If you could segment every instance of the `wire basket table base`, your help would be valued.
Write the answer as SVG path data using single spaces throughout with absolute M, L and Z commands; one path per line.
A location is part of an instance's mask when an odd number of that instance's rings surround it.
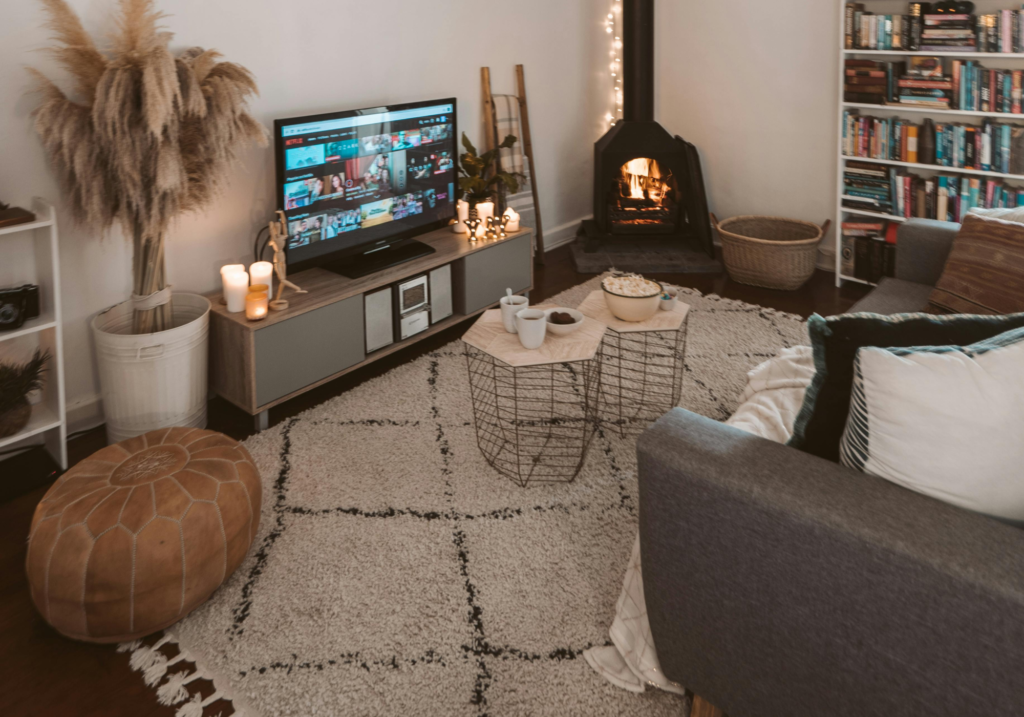
M 571 483 L 581 470 L 588 448 L 597 430 L 599 385 L 601 378 L 601 357 L 599 353 L 591 360 L 528 366 L 512 366 L 469 344 L 465 345 L 475 423 L 479 447 L 490 466 L 523 488 L 533 483 Z
M 686 323 L 677 330 L 651 331 L 624 333 L 609 329 L 602 343 L 602 370 L 599 406 L 599 419 L 602 425 L 609 426 L 623 435 L 636 435 L 667 412 L 676 407 L 681 393 L 684 368 Z

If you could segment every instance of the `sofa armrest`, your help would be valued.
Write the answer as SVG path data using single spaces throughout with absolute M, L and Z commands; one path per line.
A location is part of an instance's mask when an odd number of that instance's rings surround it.
M 899 229 L 897 237 L 897 252 L 895 278 L 934 287 L 942 274 L 954 240 L 960 228 L 960 224 L 926 219 L 913 219 L 903 224 Z
M 1024 714 L 1024 531 L 676 408 L 639 438 L 640 533 L 644 590 L 652 633 L 664 673 L 735 717 L 905 715 Z

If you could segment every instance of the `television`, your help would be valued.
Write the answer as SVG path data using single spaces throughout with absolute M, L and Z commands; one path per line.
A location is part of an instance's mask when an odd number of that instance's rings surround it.
M 456 100 L 451 98 L 277 120 L 275 124 L 278 205 L 287 218 L 288 236 L 285 249 L 290 272 L 317 266 L 354 278 L 362 276 L 435 252 L 431 246 L 415 240 L 416 236 L 448 225 L 456 215 L 457 185 L 456 154 Z

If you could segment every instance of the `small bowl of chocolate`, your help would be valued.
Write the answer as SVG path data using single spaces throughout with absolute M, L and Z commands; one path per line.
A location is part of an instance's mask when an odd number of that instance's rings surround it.
M 582 325 L 584 317 L 582 313 L 574 309 L 558 308 L 546 310 L 547 318 L 547 326 L 548 332 L 558 336 L 564 336 L 572 333 Z

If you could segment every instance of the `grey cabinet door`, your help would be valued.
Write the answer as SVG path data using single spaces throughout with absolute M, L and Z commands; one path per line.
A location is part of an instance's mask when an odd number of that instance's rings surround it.
M 518 292 L 528 288 L 532 282 L 532 260 L 531 251 L 532 235 L 527 234 L 467 256 L 455 265 L 462 293 L 459 298 L 462 312 L 468 314 L 494 303 L 504 296 L 506 287 Z
M 365 356 L 363 297 L 359 295 L 266 327 L 255 331 L 256 404 L 262 406 L 334 374 L 363 360 Z

